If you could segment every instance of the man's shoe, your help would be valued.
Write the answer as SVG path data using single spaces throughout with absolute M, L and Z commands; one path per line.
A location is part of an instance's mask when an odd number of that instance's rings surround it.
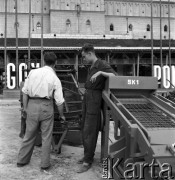
M 78 169 L 77 173 L 82 173 L 87 171 L 91 168 L 91 164 L 89 163 L 83 163 L 83 165 L 79 168 L 81 169 Z
M 46 171 L 50 169 L 52 167 L 50 166 L 46 167 L 41 167 L 41 170 L 44 170 L 42 171 L 46 170 Z
M 84 162 L 84 157 L 82 158 L 77 161 L 77 164 L 83 164 Z M 92 159 L 91 161 L 91 165 L 93 163 L 94 159 Z
M 17 163 L 17 167 L 22 167 L 28 164 L 29 163 Z
M 84 158 L 82 158 L 78 160 L 77 163 L 78 164 L 83 164 L 84 160 Z

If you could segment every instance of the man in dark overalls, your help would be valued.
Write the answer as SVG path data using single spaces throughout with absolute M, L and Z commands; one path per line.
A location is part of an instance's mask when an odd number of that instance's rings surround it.
M 102 90 L 104 89 L 105 83 L 106 78 L 110 76 L 115 76 L 116 74 L 114 70 L 108 65 L 106 61 L 101 60 L 96 57 L 93 45 L 89 44 L 85 44 L 82 49 L 82 56 L 83 60 L 87 63 L 91 65 L 85 85 L 85 89 L 86 89 L 84 96 L 83 102 L 82 123 L 82 135 L 84 150 L 84 157 L 77 162 L 82 165 L 78 171 L 76 172 L 81 173 L 86 171 L 90 168 L 93 161 L 99 131 L 100 123 L 100 118 L 102 98 Z

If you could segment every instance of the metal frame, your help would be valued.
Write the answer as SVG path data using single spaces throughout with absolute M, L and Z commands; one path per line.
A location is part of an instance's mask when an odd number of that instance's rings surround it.
M 163 118 L 167 116 L 169 119 L 174 119 L 171 123 L 175 123 L 175 104 L 171 105 L 162 99 L 155 95 L 157 83 L 153 77 L 148 78 L 142 77 L 111 77 L 107 80 L 105 89 L 102 96 L 104 101 L 104 114 L 110 113 L 112 116 L 112 118 L 116 125 L 114 134 L 117 134 L 116 139 L 118 140 L 109 146 L 108 142 L 109 132 L 109 120 L 106 116 L 105 122 L 106 128 L 105 125 L 102 134 L 102 149 L 101 158 L 103 159 L 108 157 L 116 163 L 117 160 L 123 158 L 124 160 L 114 172 L 114 179 L 118 179 L 118 173 L 123 173 L 128 162 L 138 163 L 140 162 L 151 163 L 154 158 L 159 165 L 160 170 L 161 168 L 161 164 L 164 163 L 162 159 L 171 164 L 172 159 L 175 160 L 175 150 L 170 147 L 174 141 L 175 135 L 175 127 L 167 128 L 165 127 L 159 128 L 155 127 L 157 126 L 148 128 L 142 124 L 142 121 L 139 121 L 139 117 L 134 116 L 134 114 L 125 106 L 128 102 L 134 105 L 138 100 L 135 99 L 136 97 L 141 100 L 143 100 L 139 102 L 144 105 L 146 103 L 150 103 L 162 113 L 158 114 Z M 138 79 L 143 86 L 134 85 L 131 89 L 130 85 L 126 85 L 125 82 L 128 82 L 128 78 L 134 80 Z M 143 85 L 149 81 L 150 85 L 148 86 Z M 119 136 L 118 129 L 120 129 L 120 134 Z M 155 116 L 149 115 L 153 118 Z M 128 100 L 128 96 L 130 99 Z M 148 87 L 145 89 L 143 88 Z
M 16 36 L 16 89 L 20 88 L 19 87 L 19 69 L 18 64 L 19 66 L 18 55 L 18 25 L 19 27 L 18 18 L 18 2 L 19 1 L 15 0 L 15 22 Z

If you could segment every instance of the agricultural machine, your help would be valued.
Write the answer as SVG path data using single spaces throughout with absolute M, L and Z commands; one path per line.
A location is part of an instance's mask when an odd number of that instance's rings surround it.
M 104 106 L 103 109 L 105 122 L 102 133 L 102 159 L 106 158 L 110 159 L 109 163 L 110 171 L 109 176 L 117 180 L 120 179 L 132 179 L 132 177 L 138 179 L 143 179 L 144 174 L 141 172 L 147 164 L 148 167 L 145 173 L 148 180 L 154 179 L 154 177 L 165 178 L 165 176 L 171 177 L 174 173 L 175 169 L 175 104 L 167 99 L 156 94 L 158 83 L 156 78 L 152 77 L 121 77 L 110 77 L 106 82 L 106 87 L 103 93 Z M 109 132 L 109 126 L 111 117 L 115 124 L 114 132 L 115 140 L 111 145 L 108 144 Z M 157 167 L 152 171 L 150 167 L 154 165 Z M 135 167 L 141 167 L 139 169 Z

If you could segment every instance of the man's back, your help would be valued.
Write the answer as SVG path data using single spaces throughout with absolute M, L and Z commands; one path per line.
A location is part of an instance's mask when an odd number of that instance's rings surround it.
M 54 88 L 55 90 L 56 85 L 60 85 L 61 87 L 61 83 L 60 81 L 57 77 L 54 71 L 51 67 L 47 66 L 44 66 L 44 67 L 37 69 L 33 70 L 30 72 L 28 77 L 25 82 L 24 89 L 23 87 L 23 92 L 27 94 L 31 97 L 45 97 L 50 99 L 52 96 Z

